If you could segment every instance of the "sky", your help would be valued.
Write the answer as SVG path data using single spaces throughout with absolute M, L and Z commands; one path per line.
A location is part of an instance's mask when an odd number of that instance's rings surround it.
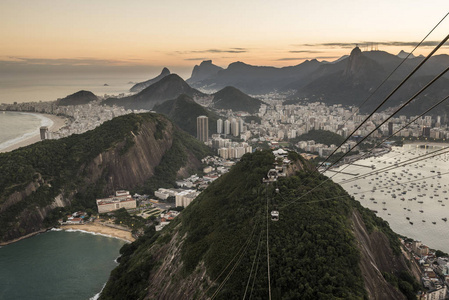
M 188 1 L 160 0 L 38 0 L 0 0 L 0 67 L 6 72 L 64 72 L 68 70 L 85 70 L 94 69 L 107 71 L 111 69 L 136 70 L 150 70 L 156 74 L 165 66 L 187 79 L 194 65 L 210 58 L 215 64 L 225 67 L 232 62 L 241 61 L 249 64 L 281 67 L 298 64 L 309 59 L 333 61 L 346 54 L 357 44 L 364 50 L 370 50 L 369 43 L 376 43 L 377 49 L 396 54 L 401 50 L 410 51 L 449 11 L 449 2 L 445 0 L 416 1 L 388 0 L 367 1 L 363 0 L 307 0 L 192 0 Z M 449 16 L 429 38 L 427 46 L 419 48 L 414 54 L 426 54 L 449 33 Z M 447 44 L 439 53 L 449 53 Z

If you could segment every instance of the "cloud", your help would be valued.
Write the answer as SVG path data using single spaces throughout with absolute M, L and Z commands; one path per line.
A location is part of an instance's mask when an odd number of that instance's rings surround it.
M 357 45 L 362 46 L 378 45 L 379 46 L 391 46 L 408 47 L 412 47 L 416 46 L 419 42 L 415 42 L 393 41 L 380 42 L 372 41 L 362 41 L 357 43 L 351 42 L 352 43 L 344 42 L 323 43 L 311 44 L 295 44 L 294 46 L 313 47 L 317 47 L 340 48 L 353 48 Z M 426 41 L 421 44 L 422 47 L 432 47 L 437 45 L 441 42 L 437 41 Z
M 212 49 L 200 50 L 182 51 L 176 51 L 177 54 L 183 54 L 202 53 L 244 53 L 249 52 L 248 49 L 244 48 L 230 48 L 226 49 Z
M 209 59 L 204 57 L 200 57 L 198 58 L 186 58 L 183 60 L 188 61 L 199 61 L 199 60 L 203 61 Z
M 117 60 L 109 60 L 90 58 L 60 58 L 56 59 L 36 58 L 13 57 L 9 57 L 5 60 L 0 60 L 0 62 L 5 63 L 27 65 L 69 65 L 73 66 L 92 65 L 100 65 L 123 64 L 127 61 Z M 134 60 L 139 60 L 137 59 L 131 59 Z
M 322 53 L 322 51 L 310 50 L 291 50 L 293 51 L 289 51 L 289 53 Z
M 276 59 L 276 61 L 292 61 L 299 60 L 316 59 L 330 59 L 339 58 L 339 56 L 320 56 L 316 57 L 291 57 Z

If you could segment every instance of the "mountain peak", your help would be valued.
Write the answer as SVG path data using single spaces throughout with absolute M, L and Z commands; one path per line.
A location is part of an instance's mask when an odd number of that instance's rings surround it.
M 362 54 L 362 52 L 358 46 L 357 46 L 351 51 L 350 58 L 351 56 L 355 57 L 353 56 L 358 56 Z
M 397 58 L 398 57 L 402 59 L 406 58 L 408 55 L 408 58 L 414 58 L 416 57 L 412 54 L 411 53 L 409 57 L 408 54 L 409 56 L 409 53 L 402 50 L 397 54 Z
M 368 75 L 365 73 L 369 70 L 373 71 L 382 68 L 376 62 L 370 59 L 363 54 L 359 47 L 355 47 L 352 51 L 347 61 L 346 67 L 343 73 L 343 76 L 357 78 L 362 77 Z
M 200 65 L 195 65 L 191 76 L 187 81 L 189 84 L 201 81 L 205 79 L 216 75 L 222 68 L 213 64 L 211 60 L 203 60 Z
M 160 75 L 169 75 L 170 73 L 169 69 L 166 67 L 164 67 Z
M 130 92 L 135 92 L 137 93 L 143 90 L 153 84 L 157 82 L 171 73 L 168 68 L 164 67 L 162 70 L 162 72 L 158 76 L 144 82 L 141 82 L 134 85 L 130 90 Z

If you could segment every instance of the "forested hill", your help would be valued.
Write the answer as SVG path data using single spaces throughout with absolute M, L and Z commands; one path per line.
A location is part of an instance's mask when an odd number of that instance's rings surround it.
M 189 133 L 193 136 L 197 136 L 197 117 L 203 115 L 208 117 L 209 128 L 209 132 L 213 133 L 217 132 L 217 121 L 219 117 L 216 114 L 197 103 L 190 97 L 187 95 L 183 94 L 175 99 L 166 101 L 164 103 L 154 106 L 153 110 L 159 113 L 165 114 L 167 116 L 180 127 L 180 128 Z
M 155 188 L 175 183 L 177 175 L 186 175 L 185 170 L 195 170 L 201 166 L 200 159 L 211 153 L 209 149 L 179 129 L 163 115 L 147 113 L 145 114 L 131 114 L 115 118 L 95 129 L 86 133 L 57 140 L 47 140 L 10 152 L 0 154 L 0 243 L 33 233 L 51 225 L 53 220 L 61 217 L 53 210 L 57 207 L 68 207 L 73 211 L 89 209 L 96 210 L 96 199 L 112 194 L 116 189 L 135 189 L 139 187 L 139 191 L 150 192 Z
M 414 296 L 414 290 L 419 286 L 409 274 L 409 267 L 401 253 L 399 240 L 386 223 L 355 201 L 339 186 L 312 172 L 306 163 L 296 154 L 290 153 L 289 177 L 280 178 L 276 184 L 265 185 L 262 180 L 273 166 L 274 156 L 268 151 L 258 151 L 252 154 L 247 154 L 227 173 L 214 182 L 183 211 L 180 216 L 162 231 L 148 230 L 145 236 L 121 249 L 120 265 L 113 271 L 100 299 L 241 299 L 245 296 L 254 299 L 269 299 L 267 252 L 269 249 L 271 289 L 272 299 L 406 299 L 400 288 L 410 297 Z M 269 212 L 276 209 L 280 211 L 280 219 L 276 222 L 270 220 Z M 388 277 L 391 283 L 386 282 L 383 276 Z M 319 188 L 311 190 L 321 184 Z

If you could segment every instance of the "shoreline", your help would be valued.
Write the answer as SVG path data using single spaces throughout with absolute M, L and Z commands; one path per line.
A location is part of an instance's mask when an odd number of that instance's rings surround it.
M 70 232 L 71 231 L 77 231 L 100 235 L 119 239 L 123 240 L 129 243 L 134 242 L 136 239 L 132 235 L 130 231 L 123 230 L 103 225 L 97 222 L 94 223 L 80 224 L 60 225 L 59 229 Z
M 22 236 L 18 238 L 5 242 L 0 242 L 0 247 L 1 247 L 17 242 L 21 240 L 35 236 L 46 232 L 51 229 L 43 229 L 36 232 L 31 233 L 24 236 Z
M 54 115 L 34 112 L 19 112 L 21 113 L 32 114 L 39 115 L 39 116 L 50 120 L 52 123 L 52 125 L 48 127 L 50 132 L 55 132 L 65 126 L 67 118 L 62 117 Z M 35 143 L 41 141 L 40 137 L 40 133 L 37 128 L 36 134 L 33 135 L 24 139 L 20 140 L 13 144 L 3 149 L 0 149 L 0 153 L 9 152 Z
M 116 238 L 124 241 L 128 243 L 133 243 L 136 239 L 132 235 L 130 231 L 123 230 L 107 226 L 101 224 L 96 222 L 96 223 L 79 224 L 61 225 L 57 228 L 54 227 L 40 230 L 12 240 L 5 242 L 0 242 L 0 247 L 6 246 L 37 235 L 53 230 L 63 230 L 69 232 L 83 232 L 96 235 L 100 235 L 105 237 Z

